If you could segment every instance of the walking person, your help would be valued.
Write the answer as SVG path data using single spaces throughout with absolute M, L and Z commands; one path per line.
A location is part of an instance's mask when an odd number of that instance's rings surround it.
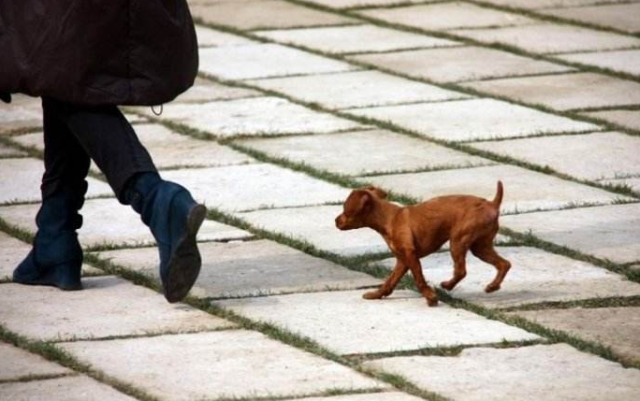
M 63 290 L 78 290 L 82 288 L 80 279 L 83 254 L 75 231 L 82 226 L 81 208 L 87 188 L 86 180 L 91 159 L 101 169 L 120 203 L 131 206 L 150 229 L 157 243 L 160 256 L 160 274 L 165 297 L 170 302 L 177 302 L 185 297 L 197 279 L 201 264 L 196 235 L 206 215 L 206 207 L 195 202 L 186 188 L 161 178 L 150 155 L 138 139 L 132 127 L 116 106 L 123 105 L 157 105 L 169 102 L 193 84 L 198 68 L 197 42 L 192 19 L 185 0 L 73 0 L 62 2 L 32 0 L 0 1 L 0 99 L 10 103 L 12 92 L 42 97 L 45 171 L 41 184 L 42 204 L 36 218 L 38 229 L 30 252 L 13 272 L 13 282 L 25 284 L 55 286 Z

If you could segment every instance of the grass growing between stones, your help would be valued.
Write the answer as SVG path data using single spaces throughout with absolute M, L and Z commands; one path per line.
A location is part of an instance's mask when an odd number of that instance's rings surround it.
M 525 305 L 503 308 L 500 309 L 501 312 L 528 311 L 532 311 L 550 309 L 565 309 L 580 308 L 587 309 L 621 307 L 636 307 L 640 306 L 640 296 L 631 296 L 629 297 L 617 297 L 595 298 L 573 301 L 543 302 Z
M 24 383 L 26 382 L 37 381 L 55 379 L 63 378 L 64 377 L 77 376 L 77 374 L 71 373 L 62 373 L 58 374 L 54 374 L 28 375 L 12 379 L 0 379 L 0 384 L 15 383 Z

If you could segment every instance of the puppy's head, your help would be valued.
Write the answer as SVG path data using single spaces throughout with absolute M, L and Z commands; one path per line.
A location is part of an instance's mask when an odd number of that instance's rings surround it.
M 366 218 L 370 211 L 375 199 L 386 199 L 387 193 L 377 187 L 369 187 L 353 190 L 346 200 L 343 205 L 343 213 L 336 218 L 336 227 L 341 230 L 348 230 L 360 228 L 366 226 Z

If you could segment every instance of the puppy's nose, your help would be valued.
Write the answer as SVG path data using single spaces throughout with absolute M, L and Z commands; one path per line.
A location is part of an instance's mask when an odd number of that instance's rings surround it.
M 343 215 L 339 215 L 335 220 L 335 224 L 338 229 L 342 229 L 343 223 Z

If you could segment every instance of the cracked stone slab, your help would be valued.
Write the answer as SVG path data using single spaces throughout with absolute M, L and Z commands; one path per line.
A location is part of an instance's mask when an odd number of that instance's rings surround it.
M 565 72 L 573 70 L 572 68 L 548 62 L 516 55 L 508 52 L 487 48 L 472 46 L 445 48 L 413 50 L 376 54 L 369 54 L 349 56 L 353 60 L 366 63 L 373 66 L 380 67 L 420 79 L 426 79 L 445 83 L 471 80 L 535 74 Z M 462 64 L 460 60 L 466 60 Z
M 136 399 L 119 392 L 112 387 L 94 380 L 85 376 L 75 376 L 55 379 L 8 383 L 0 384 L 0 398 L 15 401 L 31 401 L 42 400 L 44 396 L 47 401 L 101 401 L 105 400 L 114 401 L 135 401 Z
M 623 50 L 619 51 L 600 52 L 586 53 L 579 53 L 556 56 L 563 60 L 571 62 L 577 62 L 583 64 L 592 65 L 634 75 L 640 75 L 640 50 Z
M 383 389 L 385 385 L 352 370 L 347 367 L 268 338 L 257 332 L 241 330 L 227 330 L 216 332 L 94 342 L 74 342 L 61 345 L 63 349 L 82 361 L 112 377 L 141 389 L 160 400 L 178 400 L 263 397 L 292 397 L 312 393 L 320 393 L 328 390 Z M 171 376 L 166 374 L 167 365 L 173 368 Z M 246 379 L 250 372 L 251 380 Z
M 217 137 L 225 138 L 250 135 L 257 136 L 316 133 L 330 133 L 363 128 L 360 124 L 325 113 L 315 111 L 280 98 L 272 97 L 261 97 L 222 102 L 213 102 L 202 104 L 179 104 L 166 106 L 162 118 L 185 125 L 191 128 L 207 132 Z
M 365 367 L 402 376 L 420 388 L 457 401 L 478 401 L 482 400 L 507 401 L 515 400 L 584 401 L 594 400 L 607 401 L 634 401 L 640 393 L 640 372 L 635 369 L 626 369 L 619 364 L 593 355 L 581 352 L 565 344 L 539 345 L 516 348 L 471 348 L 462 350 L 459 356 L 453 357 L 429 356 L 395 357 L 366 362 Z
M 258 42 L 248 39 L 244 37 L 213 29 L 200 25 L 195 25 L 195 27 L 199 48 L 214 47 L 220 47 L 241 46 L 251 44 L 257 44 Z
M 640 83 L 620 79 L 601 74 L 589 73 L 566 74 L 519 78 L 514 78 L 476 82 L 462 84 L 478 91 L 510 98 L 516 100 L 535 105 L 541 104 L 554 109 L 564 111 L 573 109 L 623 106 L 640 103 Z
M 426 30 L 448 30 L 458 28 L 475 28 L 532 24 L 535 20 L 516 14 L 478 6 L 474 4 L 453 1 L 445 3 L 428 4 L 403 7 L 374 9 L 357 12 L 361 15 L 378 19 L 393 24 L 398 24 Z
M 500 322 L 492 321 L 464 310 L 456 309 L 441 303 L 438 307 L 430 308 L 419 294 L 408 291 L 397 291 L 389 298 L 374 301 L 362 299 L 362 291 L 324 292 L 217 301 L 213 304 L 222 307 L 247 318 L 276 325 L 310 338 L 334 352 L 342 354 L 372 353 L 411 350 L 428 347 L 451 346 L 466 344 L 494 343 L 504 341 L 517 341 L 537 339 L 536 335 Z
M 640 205 L 636 204 L 593 207 L 560 211 L 525 214 L 501 217 L 501 225 L 521 233 L 530 232 L 543 240 L 581 251 L 580 252 L 619 263 L 626 263 L 640 260 L 640 244 L 637 240 L 640 236 Z
M 500 6 L 507 6 L 516 8 L 531 9 L 541 9 L 557 7 L 573 7 L 597 4 L 615 3 L 623 1 L 625 0 L 534 0 L 536 1 L 528 0 L 486 0 L 486 2 Z
M 640 175 L 640 165 L 637 158 L 640 153 L 640 138 L 633 136 L 615 132 L 606 132 L 581 135 L 568 135 L 531 138 L 493 142 L 480 142 L 471 144 L 472 147 L 541 166 L 548 166 L 559 172 L 582 179 L 589 180 L 612 179 L 632 175 Z
M 548 9 L 541 11 L 544 14 L 552 16 L 600 26 L 608 28 L 613 28 L 631 33 L 636 33 L 640 32 L 640 3 L 628 3 L 626 4 L 609 4 L 605 5 L 601 4 L 590 6 L 581 7 L 563 8 Z
M 2 284 L 2 291 L 0 295 L 0 318 L 7 329 L 32 339 L 47 341 L 106 338 L 111 336 L 144 335 L 155 333 L 212 330 L 233 327 L 232 323 L 213 316 L 184 304 L 168 304 L 162 295 L 141 286 L 137 286 L 114 276 L 83 278 L 83 291 L 61 291 L 57 288 L 14 284 Z
M 403 393 L 397 392 L 382 392 L 378 393 L 359 394 L 349 395 L 344 395 L 329 397 L 316 397 L 299 399 L 298 401 L 419 401 L 423 399 Z
M 237 1 L 221 2 L 205 5 L 192 5 L 190 9 L 194 17 L 205 23 L 230 26 L 243 30 L 251 30 L 269 28 L 290 28 L 306 26 L 331 25 L 341 25 L 356 22 L 352 19 L 335 14 L 321 11 L 280 0 L 264 1 L 258 0 L 256 1 Z
M 608 110 L 604 111 L 589 112 L 581 113 L 587 116 L 592 117 L 603 119 L 611 123 L 620 125 L 626 128 L 635 130 L 640 131 L 640 110 Z
M 227 80 L 240 80 L 266 78 L 293 75 L 303 75 L 323 73 L 351 71 L 361 69 L 350 64 L 277 44 L 258 44 L 252 45 L 232 47 L 199 49 L 200 62 L 199 71 Z
M 453 170 L 374 176 L 368 176 L 363 179 L 377 186 L 394 192 L 408 195 L 422 201 L 435 197 L 456 194 L 465 194 L 478 196 L 490 200 L 494 198 L 496 191 L 496 181 L 503 181 L 505 193 L 501 208 L 501 213 L 518 213 L 549 209 L 556 209 L 583 204 L 609 204 L 619 200 L 627 200 L 632 199 L 621 195 L 511 165 L 495 165 Z
M 495 164 L 492 161 L 460 152 L 423 140 L 383 130 L 370 130 L 335 134 L 240 140 L 236 143 L 278 158 L 283 158 L 298 163 L 304 163 L 318 169 L 340 174 L 353 175 L 396 172 L 430 168 L 443 168 L 466 167 Z M 326 151 L 328 142 L 331 144 L 331 152 Z
M 230 100 L 254 97 L 258 97 L 262 94 L 250 89 L 235 87 L 219 84 L 210 80 L 200 78 L 196 78 L 195 84 L 185 92 L 177 97 L 173 102 L 178 103 L 199 103 L 223 100 Z M 148 108 L 144 108 L 143 111 L 148 113 Z
M 500 290 L 491 294 L 484 293 L 484 287 L 492 281 L 496 273 L 495 267 L 478 260 L 470 251 L 467 255 L 467 276 L 450 292 L 452 296 L 485 306 L 502 308 L 544 302 L 567 301 L 604 297 L 633 296 L 640 295 L 640 284 L 629 281 L 622 276 L 584 262 L 574 260 L 564 256 L 549 253 L 539 249 L 527 247 L 496 247 L 497 252 L 512 263 L 512 267 L 505 279 Z M 453 274 L 453 263 L 449 252 L 441 252 L 427 256 L 421 260 L 425 277 L 430 282 L 436 285 L 451 278 Z M 393 269 L 396 262 L 395 257 L 381 262 L 384 267 Z
M 41 200 L 41 193 L 40 188 L 42 177 L 44 173 L 44 165 L 43 161 L 32 158 L 8 158 L 6 159 L 0 159 L 0 203 L 17 202 L 32 202 Z M 111 188 L 105 183 L 89 177 L 86 180 L 89 185 L 87 195 L 88 198 L 113 195 Z
M 30 353 L 21 349 L 5 343 L 0 343 L 0 360 L 5 361 L 5 363 L 0 364 L 0 381 L 15 380 L 23 379 L 34 376 L 54 375 L 69 374 L 74 372 L 57 364 L 50 362 L 38 355 Z M 2 396 L 1 383 L 0 385 L 0 396 Z
M 0 158 L 21 157 L 27 156 L 28 155 L 24 152 L 18 149 L 0 143 Z
M 444 47 L 460 45 L 459 42 L 386 28 L 370 25 L 360 25 L 356 26 L 322 27 L 300 29 L 272 30 L 254 32 L 259 36 L 283 43 L 296 45 L 319 50 L 323 52 L 340 54 L 349 53 L 378 52 L 406 49 Z
M 341 109 L 390 105 L 406 103 L 431 102 L 468 98 L 471 96 L 462 93 L 446 90 L 435 86 L 398 77 L 378 71 L 358 71 L 345 73 L 313 75 L 252 81 L 250 83 L 263 89 L 275 91 L 300 100 L 311 103 L 317 103 L 332 109 Z
M 640 46 L 640 39 L 620 34 L 601 31 L 570 25 L 546 23 L 542 24 L 500 28 L 478 29 L 462 29 L 451 31 L 455 34 L 489 44 L 495 43 L 517 47 L 531 52 L 547 54 L 617 49 L 635 47 Z
M 236 216 L 258 227 L 310 243 L 318 249 L 345 256 L 352 256 L 375 253 L 388 252 L 388 247 L 380 235 L 371 229 L 363 229 L 348 231 L 340 231 L 335 226 L 335 219 L 342 211 L 342 206 L 315 206 L 307 207 L 263 210 L 241 213 L 237 213 Z
M 13 130 L 30 127 L 42 127 L 42 108 L 40 99 L 19 94 L 13 94 L 11 104 L 0 103 L 0 134 L 9 132 Z
M 215 168 L 174 170 L 165 172 L 162 177 L 169 180 L 178 182 L 190 189 L 195 198 L 203 201 L 206 205 L 226 211 L 234 212 L 273 207 L 287 207 L 320 204 L 331 202 L 341 202 L 347 197 L 350 191 L 345 188 L 309 176 L 305 174 L 270 164 L 251 164 L 240 166 L 231 166 Z
M 119 246 L 132 246 L 155 245 L 155 241 L 148 227 L 143 224 L 138 214 L 129 206 L 122 205 L 115 199 L 95 199 L 86 201 L 80 213 L 83 217 L 83 226 L 79 231 L 79 239 L 82 247 Z M 36 232 L 35 217 L 40 205 L 31 204 L 2 207 L 0 209 L 0 217 L 12 225 L 32 233 Z M 227 240 L 249 238 L 251 234 L 243 230 L 210 220 L 205 220 L 198 234 L 198 241 Z
M 472 99 L 439 103 L 416 104 L 347 110 L 347 113 L 391 123 L 404 129 L 409 130 L 426 137 L 455 142 L 488 139 L 522 137 L 544 133 L 573 132 L 583 132 L 597 129 L 597 126 L 542 112 L 529 108 L 491 99 Z
M 191 291 L 192 295 L 209 298 L 231 298 L 299 292 L 319 291 L 333 289 L 355 289 L 380 285 L 380 280 L 359 272 L 352 271 L 333 263 L 304 253 L 289 247 L 267 240 L 257 240 L 248 242 L 204 243 L 199 246 L 203 264 L 198 280 Z M 113 263 L 157 277 L 158 253 L 155 248 L 139 248 L 134 250 L 122 250 L 99 253 L 100 258 L 108 259 Z
M 627 361 L 640 360 L 640 338 L 638 334 L 640 330 L 640 307 L 614 307 L 612 308 L 592 308 L 556 309 L 516 312 L 510 314 L 520 316 L 549 328 L 566 332 L 583 339 L 599 343 L 610 348 Z

